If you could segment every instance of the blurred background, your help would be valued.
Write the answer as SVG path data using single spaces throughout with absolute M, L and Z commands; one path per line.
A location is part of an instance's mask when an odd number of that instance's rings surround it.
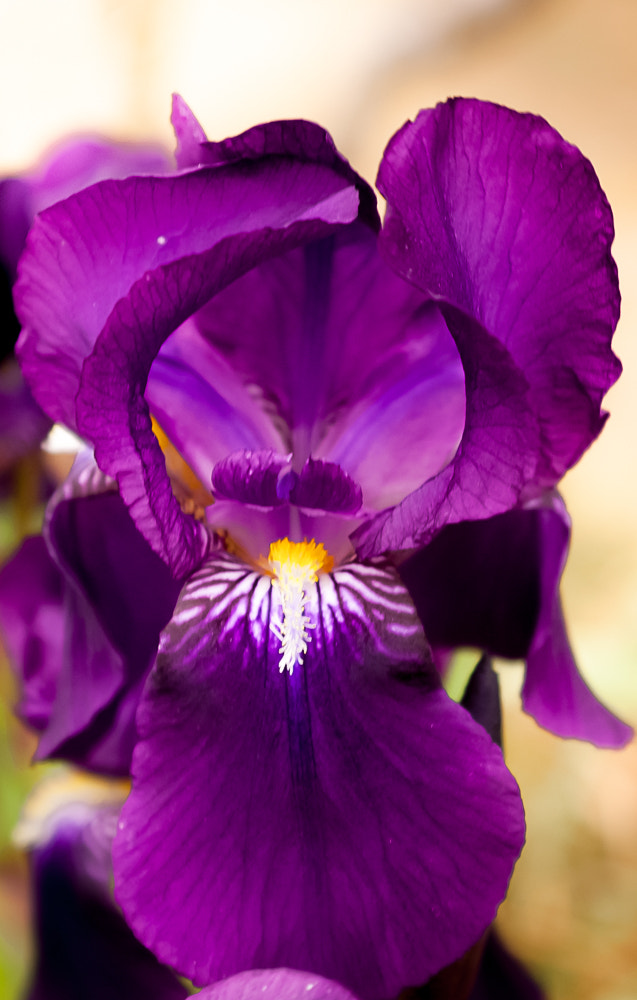
M 356 168 L 372 181 L 386 141 L 407 117 L 451 95 L 476 96 L 542 115 L 592 160 L 616 215 L 616 248 L 624 310 L 614 345 L 626 372 L 605 400 L 612 417 L 599 441 L 564 482 L 563 490 L 574 521 L 573 545 L 562 588 L 572 641 L 584 675 L 604 701 L 630 723 L 637 724 L 637 113 L 637 5 L 634 0 L 341 0 L 65 0 L 0 0 L 0 176 L 26 169 L 61 135 L 99 131 L 114 137 L 172 142 L 168 119 L 171 91 L 183 94 L 212 138 L 223 138 L 267 118 L 306 117 L 325 125 Z M 501 668 L 506 709 L 505 748 L 509 765 L 520 783 L 528 815 L 528 841 L 498 921 L 505 941 L 526 961 L 553 1000 L 634 1000 L 637 996 L 637 748 L 613 752 L 556 740 L 519 712 L 520 667 Z M 9 841 L 22 799 L 34 779 L 27 766 L 34 745 L 5 707 L 0 720 L 0 998 L 12 1000 L 18 996 L 28 957 L 29 910 L 23 859 Z M 0 516 L 0 545 L 5 556 L 26 526 L 5 498 Z M 16 699 L 4 664 L 0 684 L 4 707 Z

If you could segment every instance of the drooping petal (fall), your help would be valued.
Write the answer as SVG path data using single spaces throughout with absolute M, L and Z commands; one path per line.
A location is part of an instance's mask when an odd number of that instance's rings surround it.
M 560 497 L 550 496 L 543 502 L 481 521 L 447 526 L 430 544 L 401 566 L 401 571 L 433 647 L 477 646 L 495 655 L 526 660 L 526 677 L 522 693 L 523 706 L 540 724 L 560 736 L 588 740 L 600 746 L 624 746 L 633 732 L 597 700 L 578 671 L 567 637 L 560 601 L 559 586 L 569 545 L 570 521 Z
M 396 575 L 382 567 L 348 565 L 318 578 L 302 609 L 308 623 L 305 659 L 290 672 L 279 665 L 282 630 L 273 580 L 226 556 L 214 556 L 188 580 L 164 637 L 137 716 L 140 736 L 134 759 L 132 791 L 123 811 L 114 847 L 116 895 L 136 935 L 162 959 L 201 984 L 249 968 L 285 966 L 315 971 L 372 1000 L 396 994 L 403 986 L 419 984 L 471 946 L 492 919 L 523 841 L 523 815 L 516 787 L 489 735 L 440 689 L 414 609 Z

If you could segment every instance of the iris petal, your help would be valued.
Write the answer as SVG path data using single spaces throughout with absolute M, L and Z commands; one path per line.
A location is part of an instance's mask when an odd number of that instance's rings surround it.
M 312 1000 L 356 1000 L 353 994 L 339 984 L 309 973 L 299 972 L 289 969 L 249 970 L 206 988 L 199 994 L 203 1000 L 263 1000 L 264 991 L 273 1000 L 297 1000 L 308 995 L 309 990 Z
M 395 575 L 382 567 L 351 565 L 320 576 L 304 608 L 313 625 L 304 663 L 291 674 L 279 672 L 279 641 L 271 625 L 277 614 L 271 580 L 226 557 L 215 556 L 188 580 L 164 638 L 138 714 L 140 737 L 133 764 L 133 790 L 125 806 L 114 848 L 117 898 L 137 935 L 159 956 L 201 984 L 249 968 L 285 966 L 315 971 L 372 1000 L 396 994 L 405 985 L 421 983 L 472 945 L 496 912 L 524 835 L 519 794 L 497 748 L 478 724 L 440 689 L 413 606 Z
M 92 462 L 79 459 L 71 476 L 49 504 L 45 528 L 48 550 L 39 540 L 29 540 L 0 575 L 0 617 L 8 639 L 8 648 L 20 672 L 25 718 L 41 733 L 37 757 L 60 757 L 108 774 L 128 774 L 136 733 L 134 717 L 140 690 L 155 655 L 160 630 L 169 618 L 180 588 L 167 569 L 139 534 L 113 485 Z
M 621 369 L 609 346 L 620 308 L 616 269 L 609 252 L 614 233 L 611 212 L 590 163 L 541 119 L 482 102 L 457 99 L 422 113 L 392 138 L 380 167 L 378 185 L 389 204 L 379 247 L 396 271 L 436 301 L 457 341 L 465 369 L 467 409 L 464 437 L 452 466 L 359 535 L 359 550 L 365 554 L 426 542 L 443 523 L 491 516 L 555 483 L 599 434 L 605 419 L 599 403 Z
M 401 575 L 408 586 L 431 644 L 439 647 L 477 646 L 499 656 L 526 659 L 526 675 L 522 695 L 524 709 L 541 725 L 560 736 L 587 740 L 601 746 L 623 746 L 631 737 L 632 731 L 596 699 L 581 677 L 569 645 L 560 602 L 559 585 L 569 545 L 570 521 L 560 497 L 548 496 L 544 502 L 482 521 L 448 526 L 428 546 L 401 566 Z

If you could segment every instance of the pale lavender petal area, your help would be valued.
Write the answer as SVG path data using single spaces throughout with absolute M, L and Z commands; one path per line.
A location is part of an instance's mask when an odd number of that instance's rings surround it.
M 427 541 L 433 529 L 457 520 L 490 516 L 555 484 L 600 432 L 606 415 L 600 411 L 601 399 L 621 370 L 609 346 L 619 312 L 617 273 L 610 251 L 614 228 L 610 209 L 590 163 L 541 119 L 479 101 L 454 99 L 408 122 L 390 141 L 379 171 L 378 184 L 389 204 L 379 247 L 399 274 L 436 300 L 457 342 L 465 370 L 467 413 L 464 436 L 452 466 L 361 534 L 358 547 L 364 553 Z M 482 422 L 485 434 L 475 434 Z
M 152 364 L 145 395 L 154 417 L 175 447 L 203 484 L 209 486 L 214 465 L 229 454 L 243 449 L 252 451 L 270 449 L 280 453 L 285 450 L 281 437 L 269 417 L 222 355 L 203 339 L 192 320 L 188 320 L 169 337 Z
M 366 511 L 378 510 L 399 502 L 416 487 L 439 472 L 451 462 L 462 436 L 465 423 L 465 388 L 464 375 L 457 349 L 442 317 L 433 306 L 422 306 L 417 315 L 421 326 L 421 337 L 401 337 L 406 367 L 385 384 L 377 376 L 375 389 L 370 385 L 366 396 L 342 414 L 320 443 L 317 453 L 327 455 L 363 484 Z
M 124 178 L 133 174 L 144 175 L 155 175 L 167 172 L 171 164 L 165 150 L 156 145 L 112 141 L 99 136 L 87 136 L 67 139 L 49 152 L 40 167 L 36 168 L 27 178 L 31 194 L 31 209 L 33 215 L 90 185 L 106 179 Z
M 553 494 L 543 502 L 482 521 L 448 526 L 425 548 L 401 566 L 400 571 L 414 601 L 429 640 L 434 647 L 476 646 L 501 657 L 526 659 L 526 674 L 522 693 L 523 707 L 539 724 L 560 736 L 587 740 L 599 746 L 621 747 L 632 737 L 632 730 L 601 704 L 587 686 L 579 672 L 568 641 L 561 606 L 559 586 L 569 546 L 570 522 L 561 499 Z
M 350 539 L 352 532 L 360 525 L 362 518 L 361 514 L 352 516 L 333 514 L 307 508 L 297 508 L 288 503 L 270 507 L 244 504 L 240 501 L 219 499 L 205 511 L 208 526 L 223 537 L 229 536 L 229 543 L 233 550 L 242 551 L 248 561 L 260 563 L 261 557 L 267 558 L 271 543 L 276 540 L 296 535 L 300 538 L 319 540 L 334 559 L 335 564 L 350 560 L 354 554 Z
M 160 958 L 201 984 L 251 968 L 293 967 L 336 980 L 366 1000 L 380 1000 L 427 979 L 470 947 L 492 920 L 524 839 L 523 813 L 518 790 L 490 736 L 441 690 L 414 608 L 394 573 L 378 566 L 349 565 L 322 577 L 308 594 L 305 612 L 313 626 L 305 661 L 291 673 L 279 671 L 280 641 L 272 629 L 278 613 L 271 580 L 227 556 L 214 556 L 188 580 L 166 631 L 138 712 L 139 742 L 134 755 L 132 792 L 124 808 L 114 846 L 116 896 L 137 936 Z
M 267 990 L 268 1000 L 307 1000 L 308 995 L 314 1000 L 358 1000 L 351 992 L 341 985 L 317 975 L 285 968 L 264 970 L 253 970 L 241 973 L 205 988 L 198 995 L 204 1000 L 262 1000 Z
M 353 537 L 358 557 L 367 558 L 386 551 L 417 548 L 425 544 L 446 524 L 487 517 L 496 511 L 514 507 L 524 486 L 533 478 L 539 433 L 536 419 L 526 400 L 527 383 L 523 374 L 513 363 L 507 351 L 476 322 L 462 318 L 450 307 L 445 310 L 448 325 L 455 337 L 464 367 L 465 395 L 465 420 L 462 438 L 452 461 L 398 504 L 370 519 Z

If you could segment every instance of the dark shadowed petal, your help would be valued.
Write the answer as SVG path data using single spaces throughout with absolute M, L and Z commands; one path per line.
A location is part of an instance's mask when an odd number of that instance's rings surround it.
M 494 931 L 488 936 L 476 982 L 468 1000 L 544 1000 L 545 994 L 533 980 L 530 975 L 517 959 L 506 949 Z
M 0 364 L 12 356 L 20 330 L 20 325 L 15 314 L 12 293 L 12 278 L 7 267 L 0 258 Z
M 502 748 L 502 719 L 499 682 L 497 675 L 488 656 L 484 655 L 480 660 L 469 679 L 463 695 L 461 703 L 476 721 L 482 725 L 496 744 Z
M 263 1000 L 265 991 L 269 1000 L 307 1000 L 308 996 L 315 1000 L 356 1000 L 353 994 L 339 984 L 318 975 L 286 969 L 255 970 L 241 973 L 205 988 L 198 995 L 204 1000 Z
M 15 281 L 17 262 L 22 251 L 32 216 L 29 185 L 21 178 L 8 177 L 0 180 L 0 266 L 6 274 L 9 287 Z
M 24 1000 L 162 1000 L 181 1000 L 189 994 L 171 971 L 163 967 L 135 938 L 115 906 L 109 891 L 110 866 L 109 849 L 117 815 L 116 807 L 78 800 L 56 805 L 54 797 L 63 793 L 44 788 L 44 798 L 49 798 L 52 814 L 38 820 L 42 829 L 34 844 L 29 844 L 34 896 L 35 924 L 35 961 Z M 27 815 L 17 828 L 30 831 L 34 825 L 34 818 Z M 27 811 L 35 809 L 28 803 Z
M 427 525 L 499 513 L 514 499 L 553 485 L 592 442 L 603 426 L 602 397 L 621 369 L 609 346 L 620 308 L 616 269 L 609 252 L 613 236 L 612 215 L 590 163 L 541 119 L 482 102 L 456 99 L 420 115 L 401 129 L 389 144 L 379 172 L 378 185 L 389 204 L 380 247 L 396 271 L 437 300 L 457 341 L 467 377 L 467 418 L 464 437 L 450 474 L 444 473 L 365 534 L 361 552 L 380 551 L 388 542 L 397 548 L 402 536 L 427 541 Z M 520 418 L 536 428 L 536 436 L 519 434 Z M 487 436 L 474 436 L 474 421 L 483 420 Z M 481 496 L 464 496 L 478 479 L 482 484 Z M 500 378 L 488 377 L 494 363 L 504 366 Z M 503 348 L 494 354 L 488 348 L 488 335 Z M 475 382 L 470 374 L 479 365 L 483 376 Z M 503 477 L 511 488 L 502 490 Z M 467 482 L 467 467 L 474 471 Z
M 114 845 L 116 895 L 136 935 L 162 959 L 202 984 L 249 968 L 286 967 L 315 971 L 372 1000 L 393 996 L 405 985 L 420 983 L 473 944 L 494 916 L 523 840 L 523 816 L 518 792 L 498 749 L 480 726 L 440 689 L 413 606 L 391 570 L 354 564 L 322 576 L 309 591 L 305 608 L 311 633 L 304 665 L 280 673 L 280 601 L 270 579 L 225 556 L 212 557 L 185 585 L 138 712 L 140 740 L 135 753 L 133 785 Z
M 69 584 L 67 599 L 73 607 L 65 618 L 65 629 L 74 647 L 86 621 L 93 622 L 94 631 L 101 630 L 111 659 L 118 661 L 119 669 L 115 675 L 110 662 L 99 673 L 107 687 L 97 703 L 95 699 L 100 688 L 93 675 L 89 676 L 79 647 L 71 659 L 64 661 L 58 688 L 58 702 L 63 702 L 65 712 L 75 706 L 91 711 L 92 726 L 84 733 L 73 759 L 95 740 L 104 751 L 108 748 L 116 755 L 111 769 L 127 773 L 135 735 L 134 714 L 140 687 L 154 659 L 160 631 L 171 615 L 179 588 L 165 565 L 137 532 L 129 514 L 116 491 L 96 492 L 89 465 L 82 480 L 79 476 L 63 487 L 47 512 L 46 530 L 52 551 Z M 61 710 L 58 722 L 64 727 L 66 720 Z M 40 753 L 49 752 L 41 744 Z
M 542 725 L 561 736 L 585 739 L 602 746 L 624 746 L 632 731 L 596 700 L 579 673 L 567 639 L 559 594 L 559 583 L 568 550 L 570 523 L 561 499 L 549 496 L 544 505 L 517 510 L 480 522 L 447 526 L 427 547 L 407 561 L 399 570 L 414 600 L 430 643 L 438 647 L 477 646 L 502 657 L 527 659 L 526 677 L 522 695 L 524 708 Z
M 48 506 L 45 528 L 48 551 L 42 539 L 30 539 L 0 574 L 0 613 L 11 657 L 20 678 L 23 694 L 20 714 L 41 733 L 37 758 L 60 757 L 103 772 L 127 775 L 136 735 L 134 717 L 141 688 L 155 655 L 160 631 L 170 617 L 179 589 L 167 568 L 139 535 L 122 501 L 98 469 L 79 460 L 71 477 Z
M 335 463 L 309 458 L 299 473 L 298 477 L 291 487 L 289 495 L 290 502 L 300 507 L 351 516 L 357 513 L 361 507 L 362 495 L 360 486 Z

